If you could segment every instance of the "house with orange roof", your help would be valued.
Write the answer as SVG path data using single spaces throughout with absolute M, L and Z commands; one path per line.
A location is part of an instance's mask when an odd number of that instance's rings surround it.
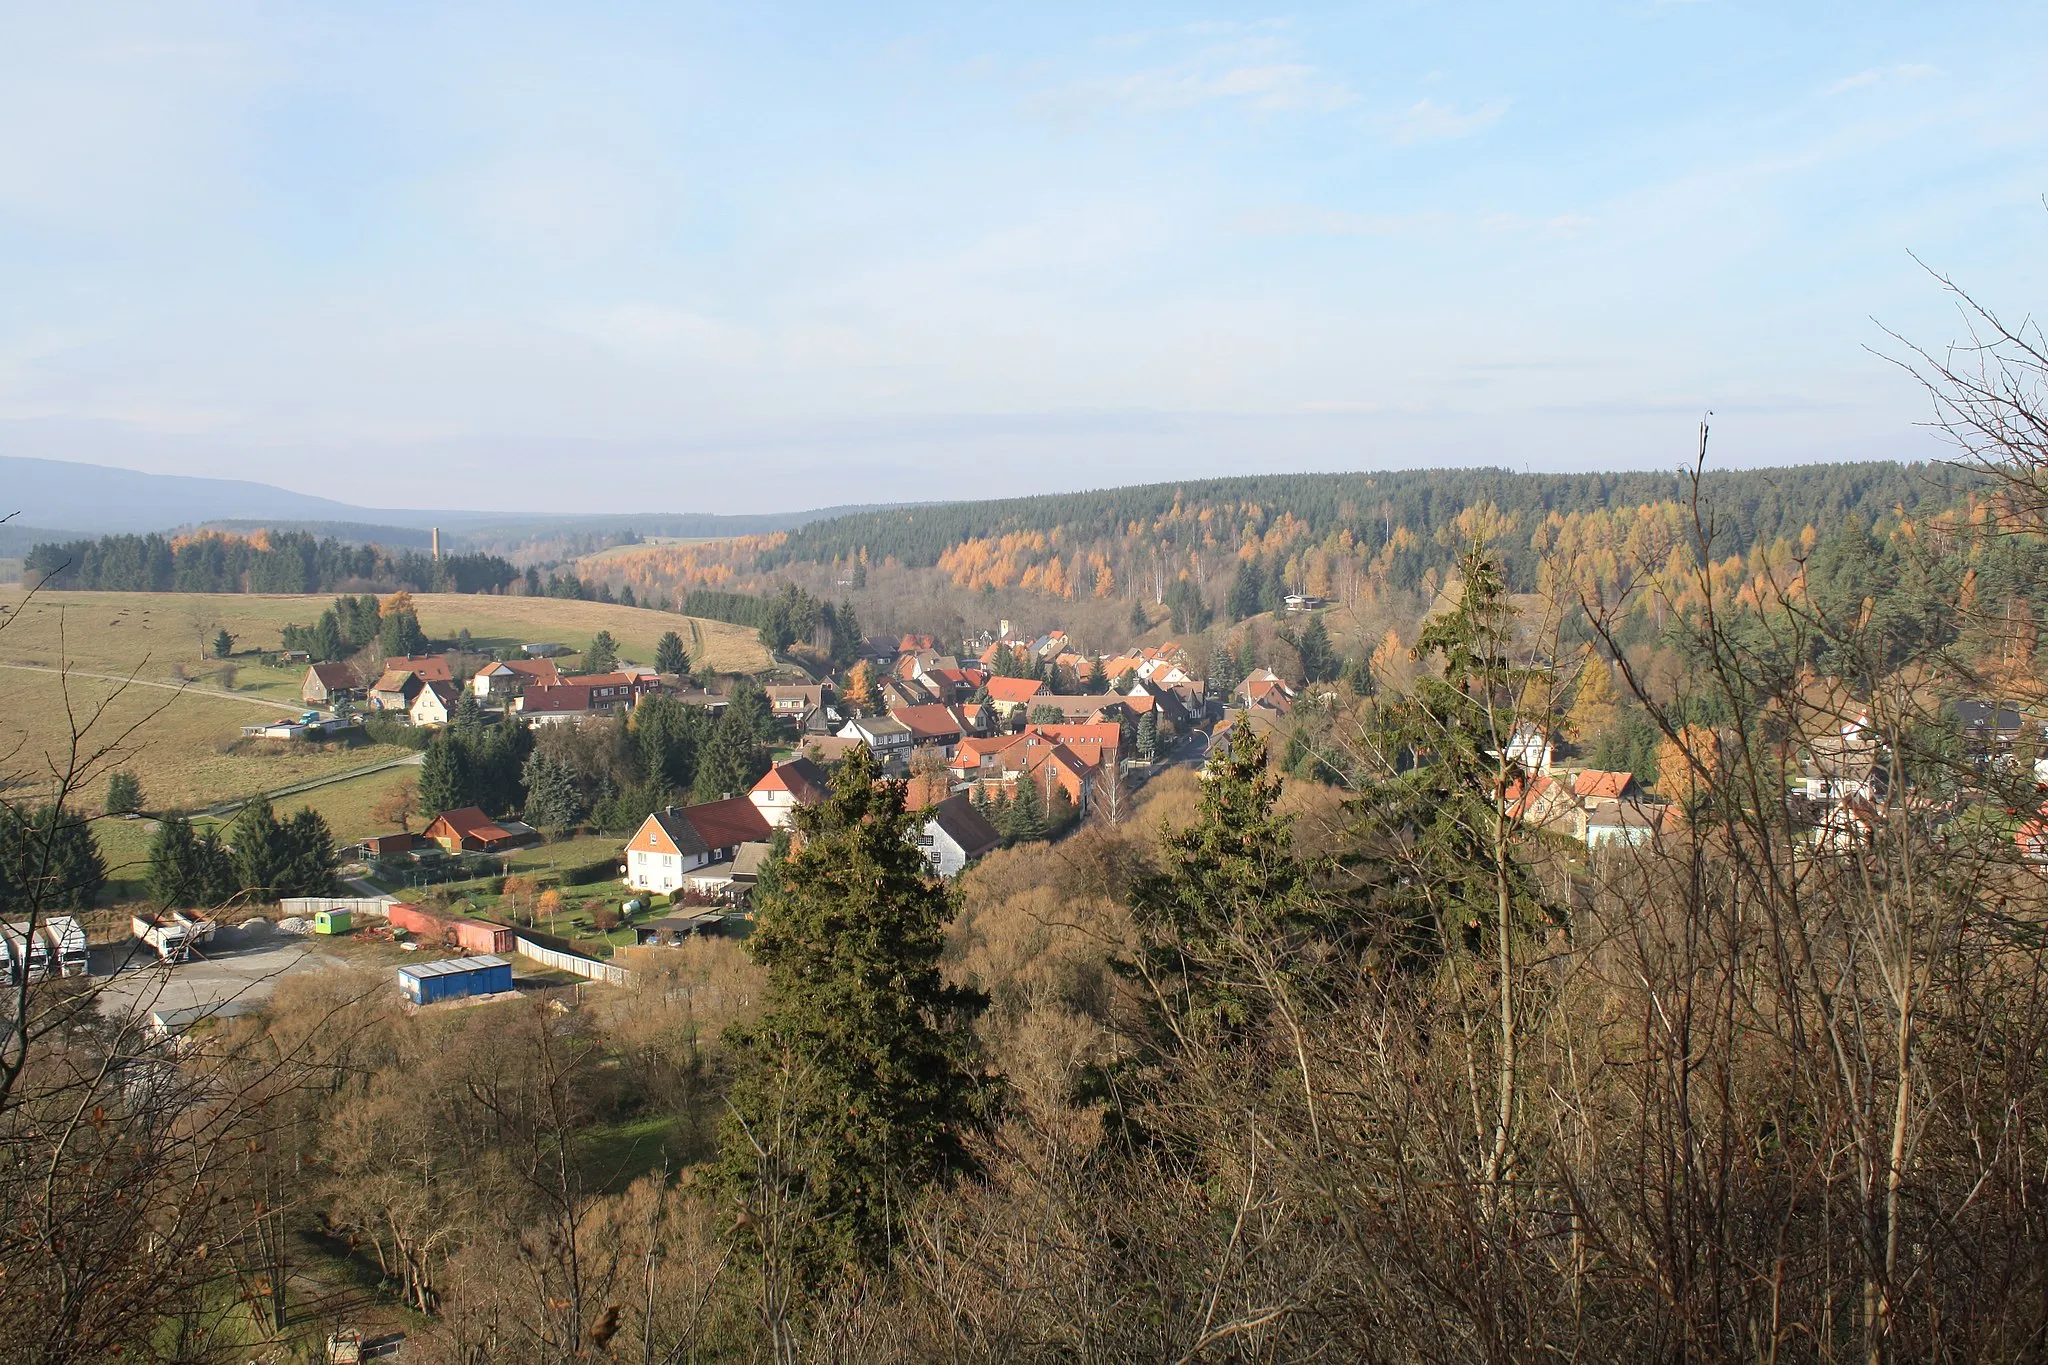
M 444 812 L 428 824 L 420 838 L 437 844 L 449 853 L 475 852 L 490 853 L 506 852 L 541 841 L 538 832 L 518 821 L 496 821 L 487 816 L 481 808 L 472 806 Z
M 979 785 L 988 790 L 1009 790 L 1022 780 L 1062 789 L 1076 806 L 1084 808 L 1092 780 L 1105 763 L 1116 763 L 1116 726 L 1033 726 L 1015 734 L 963 740 L 950 765 L 956 780 Z M 1057 730 L 1096 733 L 1077 733 L 1069 739 L 1050 732 Z
M 1118 761 L 1122 727 L 1117 722 L 1104 723 L 1080 723 L 1037 724 L 1026 727 L 1025 735 L 1048 737 L 1068 747 L 1079 758 L 1090 766 Z
M 1268 668 L 1256 668 L 1237 687 L 1233 696 L 1240 705 L 1248 707 L 1261 707 L 1284 712 L 1290 708 L 1295 692 L 1281 677 Z
M 797 808 L 820 806 L 829 796 L 829 778 L 820 766 L 807 757 L 799 757 L 773 765 L 747 794 L 771 828 L 781 828 L 789 824 Z
M 1582 769 L 1571 776 L 1571 793 L 1574 799 L 1581 802 L 1634 799 L 1639 793 L 1633 773 L 1591 769 Z
M 985 685 L 992 705 L 1007 716 L 1027 707 L 1032 698 L 1048 690 L 1044 682 L 1034 679 L 1003 677 L 990 677 Z

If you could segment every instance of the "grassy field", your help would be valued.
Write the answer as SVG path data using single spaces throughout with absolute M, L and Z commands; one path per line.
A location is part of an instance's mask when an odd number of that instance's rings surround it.
M 198 809 L 404 757 L 408 751 L 388 745 L 324 746 L 240 739 L 240 726 L 296 712 L 302 669 L 266 669 L 247 652 L 276 649 L 285 623 L 315 621 L 331 597 L 55 592 L 25 597 L 18 587 L 0 592 L 0 770 L 6 789 L 23 798 L 50 788 L 52 771 L 68 765 L 72 725 L 90 720 L 83 753 L 98 755 L 78 798 L 82 810 L 102 807 L 107 773 L 124 768 L 138 773 L 147 810 Z M 727 672 L 755 671 L 771 663 L 753 632 L 743 627 L 614 605 L 538 598 L 416 594 L 423 629 L 440 641 L 466 628 L 478 652 L 545 640 L 581 648 L 600 629 L 611 631 L 627 661 L 651 662 L 661 632 L 679 630 L 697 666 Z M 416 770 L 394 769 L 277 799 L 283 811 L 308 806 L 321 812 L 342 843 L 385 830 L 368 813 L 396 784 L 416 777 Z M 150 838 L 149 821 L 106 820 L 95 828 L 115 880 L 139 880 Z M 615 854 L 623 839 L 594 838 L 527 851 L 516 861 L 522 870 L 572 867 Z M 210 655 L 212 637 L 223 627 L 238 638 L 233 677 L 224 680 Z M 68 678 L 53 670 L 62 661 L 74 670 Z
M 333 597 L 230 594 L 39 592 L 25 602 L 19 587 L 0 588 L 0 662 L 51 665 L 67 660 L 74 669 L 161 681 L 188 678 L 219 690 L 219 661 L 211 657 L 211 640 L 223 627 L 237 638 L 233 694 L 253 700 L 272 699 L 295 703 L 304 669 L 271 670 L 246 655 L 278 649 L 285 624 L 311 624 L 331 602 Z M 434 640 L 451 640 L 465 628 L 479 652 L 546 640 L 581 650 L 598 630 L 610 631 L 627 661 L 651 664 L 659 635 L 672 628 L 681 634 L 695 666 L 721 672 L 756 672 L 773 662 L 751 628 L 632 607 L 560 599 L 447 594 L 413 595 L 423 629 Z
M 82 796 L 87 809 L 103 803 L 106 773 L 116 769 L 133 769 L 141 779 L 146 809 L 193 809 L 405 756 L 408 751 L 390 745 L 330 745 L 242 740 L 239 728 L 276 712 L 210 691 L 114 683 L 92 678 L 13 669 L 0 671 L 0 766 L 24 793 L 46 790 L 70 760 L 70 735 L 74 724 L 86 727 L 80 755 L 100 754 Z

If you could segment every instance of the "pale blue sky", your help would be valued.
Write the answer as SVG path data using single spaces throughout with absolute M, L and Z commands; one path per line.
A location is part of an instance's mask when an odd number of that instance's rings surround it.
M 1061 489 L 1226 472 L 1496 463 L 1516 468 L 1673 467 L 1709 407 L 1724 464 L 1933 455 L 1917 392 L 1869 352 L 1880 321 L 1937 344 L 1958 326 L 1910 250 L 2016 313 L 2048 300 L 2048 6 L 1747 4 L 1194 6 L 1007 5 L 0 4 L 0 452 L 259 479 L 375 505 L 581 510 L 743 510 Z

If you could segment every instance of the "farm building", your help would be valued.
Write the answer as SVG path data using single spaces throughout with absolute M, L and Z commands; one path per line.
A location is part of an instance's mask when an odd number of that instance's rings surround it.
M 409 1001 L 418 1006 L 445 1000 L 506 992 L 513 990 L 511 966 L 505 959 L 490 954 L 400 967 L 397 981 Z
M 532 827 L 516 821 L 493 821 L 479 807 L 466 807 L 439 815 L 422 833 L 422 840 L 438 844 L 449 853 L 474 852 L 492 853 L 505 852 L 539 842 L 541 837 Z
M 506 953 L 514 950 L 514 931 L 508 927 L 481 920 L 438 916 L 397 901 L 386 908 L 387 918 L 392 927 L 404 930 L 426 941 L 464 949 L 474 953 Z
M 358 694 L 359 688 L 352 666 L 345 662 L 311 664 L 302 682 L 301 697 L 306 705 L 320 707 Z

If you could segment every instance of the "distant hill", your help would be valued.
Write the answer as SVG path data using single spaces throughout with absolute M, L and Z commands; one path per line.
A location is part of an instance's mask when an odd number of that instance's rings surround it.
M 406 547 L 425 546 L 427 529 L 439 525 L 450 547 L 490 549 L 566 535 L 605 536 L 631 530 L 643 535 L 692 538 L 760 534 L 793 529 L 813 519 L 872 511 L 873 507 L 839 507 L 784 513 L 741 515 L 648 512 L 566 516 L 445 509 L 374 509 L 251 481 L 144 473 L 116 467 L 0 455 L 0 514 L 17 513 L 15 522 L 0 528 L 0 554 L 20 554 L 29 544 L 71 536 L 160 531 L 202 525 L 231 530 L 269 529 L 304 531 L 321 538 Z
M 0 457 L 0 515 L 16 511 L 18 521 L 30 526 L 88 533 L 157 531 L 222 517 L 362 520 L 361 510 L 340 502 L 248 481 L 143 473 L 127 469 L 22 457 Z

